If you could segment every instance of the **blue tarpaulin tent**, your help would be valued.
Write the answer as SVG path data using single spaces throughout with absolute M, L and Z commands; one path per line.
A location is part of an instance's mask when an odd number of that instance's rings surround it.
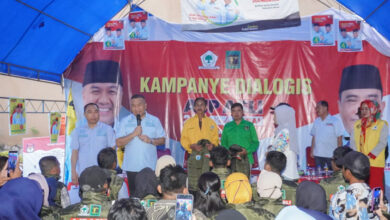
M 127 4 L 128 0 L 2 0 L 0 3 L 0 29 L 2 33 L 0 37 L 0 72 L 30 78 L 55 82 L 61 82 L 61 75 L 66 68 L 78 53 L 93 35 L 100 28 Z M 339 2 L 360 16 L 386 38 L 390 40 L 390 26 L 388 23 L 387 13 L 390 12 L 390 3 L 386 0 L 374 0 L 370 1 L 360 0 L 339 0 Z
M 2 33 L 0 37 L 0 72 L 31 78 L 56 82 L 61 82 L 61 77 L 62 73 L 95 32 L 123 8 L 129 2 L 126 0 L 2 0 L 0 3 L 0 29 Z

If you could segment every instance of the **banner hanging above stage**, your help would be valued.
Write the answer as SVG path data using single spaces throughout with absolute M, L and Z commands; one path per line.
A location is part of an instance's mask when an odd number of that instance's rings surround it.
M 211 32 L 228 32 L 251 31 L 296 26 L 300 26 L 300 21 L 298 1 L 296 0 L 223 0 L 181 0 L 183 30 Z

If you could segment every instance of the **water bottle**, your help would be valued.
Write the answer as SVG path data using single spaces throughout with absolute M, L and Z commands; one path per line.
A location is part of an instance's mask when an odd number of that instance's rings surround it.
M 321 175 L 321 166 L 317 166 L 317 176 L 315 177 L 320 177 Z
M 327 163 L 325 163 L 324 169 L 325 173 L 325 177 L 328 177 L 329 173 L 328 174 L 329 169 L 327 165 Z

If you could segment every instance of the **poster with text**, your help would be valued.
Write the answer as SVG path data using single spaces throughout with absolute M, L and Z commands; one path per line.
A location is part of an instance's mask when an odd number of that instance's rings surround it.
M 298 1 L 296 0 L 234 0 L 181 0 L 182 18 L 182 30 L 190 30 L 212 32 L 226 32 L 251 31 L 296 26 L 300 25 L 300 19 Z
M 354 21 L 356 20 L 352 21 L 339 21 L 338 43 L 338 51 L 341 52 L 356 52 L 361 51 L 363 50 L 363 46 L 361 38 L 360 29 L 360 21 Z
M 58 143 L 51 143 L 51 137 L 41 137 L 27 138 L 23 138 L 23 176 L 26 177 L 31 173 L 41 173 L 39 165 L 39 162 L 42 157 L 49 156 L 55 156 L 59 162 L 61 171 L 60 177 L 60 181 L 64 181 L 64 167 L 65 145 L 65 136 L 58 136 Z
M 128 36 L 127 40 L 148 40 L 149 36 L 148 14 L 149 13 L 142 11 L 138 11 L 140 12 L 133 12 L 129 13 L 128 20 L 129 18 L 128 27 L 128 32 L 127 36 Z
M 125 45 L 124 40 L 125 42 L 125 37 L 123 29 L 124 29 L 124 25 L 122 20 L 113 20 L 108 22 L 107 22 L 105 26 L 104 41 L 104 50 L 121 50 L 125 49 Z
M 51 112 L 53 113 L 49 113 L 49 125 L 50 139 L 51 143 L 57 143 L 59 134 L 60 134 L 61 122 L 61 113 L 57 112 Z
M 310 31 L 311 35 L 311 45 L 314 46 L 331 46 L 335 45 L 335 29 L 333 19 L 333 15 L 315 15 L 317 16 L 312 16 L 311 23 Z
M 26 132 L 26 120 L 25 105 L 25 101 L 24 99 L 14 98 L 10 98 L 9 101 L 9 121 L 10 135 L 14 135 L 25 134 Z

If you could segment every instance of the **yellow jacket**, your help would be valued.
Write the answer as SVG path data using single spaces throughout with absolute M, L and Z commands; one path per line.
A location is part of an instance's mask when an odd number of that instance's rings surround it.
M 195 115 L 195 116 L 188 119 L 184 124 L 183 129 L 181 133 L 181 144 L 186 151 L 188 151 L 188 153 L 192 153 L 192 149 L 190 149 L 190 145 L 196 143 L 200 140 L 202 139 L 206 139 L 216 146 L 219 144 L 219 139 L 218 128 L 215 122 L 210 118 L 206 116 L 202 119 L 202 129 L 199 128 L 199 119 L 197 115 Z
M 379 119 L 366 129 L 366 137 L 364 145 L 360 148 L 361 120 L 356 121 L 354 125 L 353 138 L 354 136 L 353 143 L 351 140 L 351 147 L 360 152 L 370 157 L 370 166 L 375 167 L 385 167 L 385 148 L 387 144 L 388 132 L 388 123 L 385 121 Z

